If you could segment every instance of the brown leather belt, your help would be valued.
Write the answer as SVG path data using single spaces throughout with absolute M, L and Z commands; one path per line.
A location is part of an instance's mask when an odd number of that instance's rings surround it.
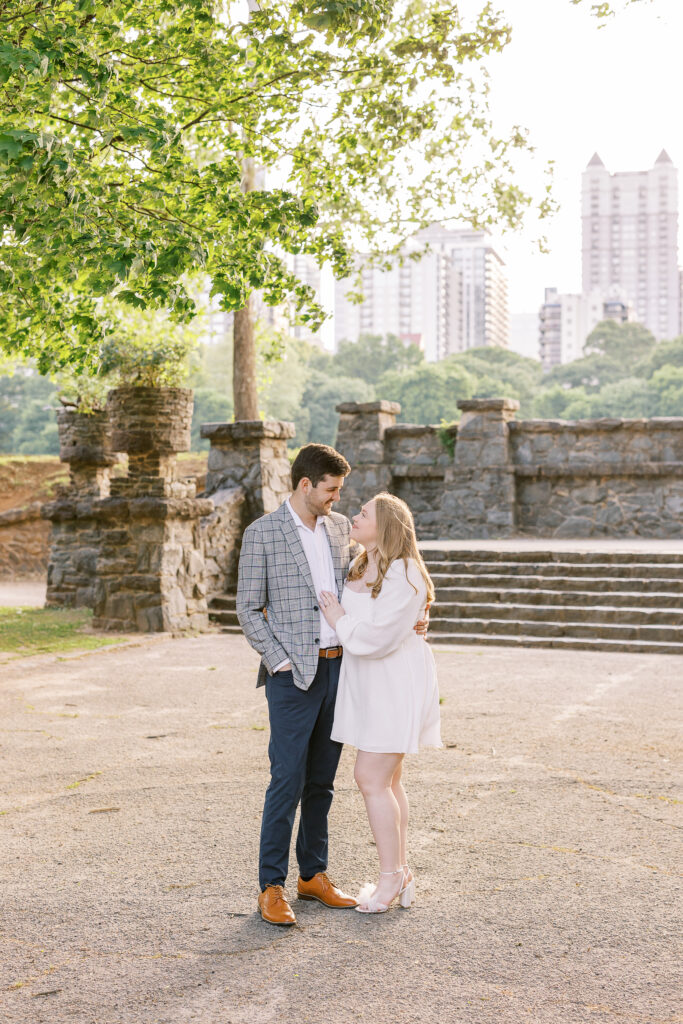
M 333 659 L 341 656 L 343 652 L 342 646 L 333 647 L 319 650 L 319 657 L 326 659 Z

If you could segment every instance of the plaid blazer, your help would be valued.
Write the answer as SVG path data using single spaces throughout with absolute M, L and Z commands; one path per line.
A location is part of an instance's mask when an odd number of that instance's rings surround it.
M 308 562 L 299 535 L 298 528 L 284 502 L 277 510 L 260 518 L 247 527 L 243 537 L 240 557 L 236 607 L 239 622 L 250 645 L 260 653 L 262 659 L 258 674 L 257 687 L 266 684 L 266 674 L 272 675 L 276 666 L 286 660 L 291 661 L 295 686 L 305 690 L 309 688 L 318 669 L 320 621 L 319 604 Z M 324 520 L 332 555 L 339 599 L 350 562 L 350 522 L 345 516 L 332 512 Z

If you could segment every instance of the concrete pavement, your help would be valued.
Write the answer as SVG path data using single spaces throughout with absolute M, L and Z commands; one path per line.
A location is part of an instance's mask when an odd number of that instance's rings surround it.
M 9 580 L 0 580 L 0 607 L 43 607 L 45 603 L 46 591 L 46 584 L 42 581 L 21 580 L 17 581 Z
M 266 925 L 255 915 L 255 875 L 260 813 L 267 776 L 267 716 L 263 692 L 254 690 L 257 659 L 241 636 L 205 635 L 194 639 L 141 639 L 139 646 L 77 655 L 36 657 L 3 666 L 0 687 L 0 1021 L 7 1024 L 264 1024 L 295 1021 L 307 1024 L 447 1022 L 451 1024 L 671 1024 L 682 1019 L 675 935 L 680 926 L 680 792 L 676 792 L 681 662 L 676 656 L 461 647 L 436 650 L 442 696 L 444 749 L 409 758 L 406 774 L 412 809 L 411 859 L 419 891 L 414 908 L 373 917 L 294 902 L 299 924 L 289 931 Z M 344 751 L 331 818 L 331 876 L 350 892 L 375 875 L 375 851 L 352 775 L 353 750 Z

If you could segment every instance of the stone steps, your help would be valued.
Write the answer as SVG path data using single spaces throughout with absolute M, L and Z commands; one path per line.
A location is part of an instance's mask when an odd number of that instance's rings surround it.
M 588 551 L 544 549 L 511 551 L 507 550 L 503 551 L 490 548 L 482 549 L 440 549 L 429 547 L 421 547 L 424 562 L 439 563 L 458 561 L 470 561 L 478 564 L 488 562 L 547 563 L 557 562 L 586 564 L 590 563 L 634 565 L 640 563 L 652 564 L 659 563 L 683 565 L 683 552 Z
M 430 638 L 433 644 L 478 644 L 683 654 L 683 554 L 675 553 L 534 550 L 530 551 L 462 550 L 425 549 L 424 556 L 436 589 L 436 601 L 431 612 Z M 210 619 L 226 633 L 240 633 L 233 593 L 214 598 L 210 607 Z
M 502 559 L 496 563 L 487 562 L 479 563 L 475 560 L 439 562 L 430 559 L 425 563 L 431 574 L 466 575 L 476 571 L 479 576 L 489 575 L 526 576 L 551 578 L 556 577 L 585 577 L 616 578 L 645 577 L 650 579 L 683 578 L 683 563 L 627 563 L 617 564 L 606 562 L 589 564 L 561 562 L 530 562 L 520 563 Z
M 634 590 L 581 590 L 509 587 L 438 587 L 438 603 L 432 607 L 431 616 L 446 614 L 442 610 L 453 604 L 467 604 L 482 602 L 492 604 L 511 604 L 529 606 L 538 604 L 560 606 L 587 606 L 606 605 L 619 608 L 659 608 L 664 603 L 668 608 L 683 603 L 680 593 L 656 590 L 649 592 Z
M 532 551 L 460 550 L 425 549 L 423 553 L 436 589 L 436 601 L 431 612 L 430 638 L 433 644 L 488 644 L 683 654 L 683 553 L 536 550 Z
M 612 623 L 576 621 L 548 621 L 524 619 L 520 620 L 467 617 L 461 618 L 445 618 L 435 621 L 430 627 L 430 633 L 439 634 L 456 635 L 461 632 L 472 633 L 495 634 L 499 636 L 512 635 L 533 635 L 539 637 L 553 637 L 568 636 L 579 639 L 651 640 L 678 643 L 683 651 L 683 626 L 671 625 L 659 626 L 653 625 L 631 624 L 625 625 Z
M 576 577 L 572 576 L 550 577 L 529 574 L 524 576 L 488 573 L 471 573 L 455 575 L 432 572 L 431 576 L 437 591 L 451 587 L 473 589 L 485 581 L 486 586 L 505 589 L 525 587 L 529 589 L 550 589 L 560 592 L 567 590 L 624 592 L 633 591 L 683 594 L 683 571 L 678 578 L 661 578 L 653 579 L 638 577 Z
M 228 631 L 236 630 L 241 632 L 236 610 L 226 610 L 219 608 L 215 608 L 213 600 L 209 607 L 209 620 L 223 627 Z
M 596 637 L 585 639 L 570 637 L 540 637 L 533 635 L 499 635 L 475 633 L 441 634 L 436 638 L 432 638 L 432 643 L 438 645 L 456 645 L 511 646 L 531 648 L 537 647 L 570 650 L 585 650 L 636 653 L 683 654 L 683 643 L 646 641 L 633 640 L 627 641 Z
M 516 620 L 520 622 L 546 622 L 550 619 L 561 622 L 584 623 L 621 624 L 683 626 L 683 610 L 655 607 L 619 607 L 597 604 L 578 606 L 499 603 L 470 603 L 466 604 L 436 604 L 431 611 L 431 631 L 448 631 L 448 624 L 454 620 L 466 622 L 471 619 L 502 620 Z

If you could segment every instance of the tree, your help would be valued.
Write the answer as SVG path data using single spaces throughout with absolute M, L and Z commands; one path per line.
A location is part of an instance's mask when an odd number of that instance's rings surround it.
M 196 312 L 187 277 L 199 269 L 210 276 L 222 310 L 243 310 L 255 289 L 270 303 L 291 302 L 302 322 L 318 325 L 322 315 L 311 293 L 287 268 L 286 253 L 307 253 L 342 277 L 351 272 L 353 249 L 364 248 L 378 261 L 398 252 L 405 238 L 438 217 L 515 228 L 532 203 L 515 174 L 515 152 L 529 148 L 525 134 L 516 127 L 506 139 L 495 135 L 486 108 L 485 58 L 506 45 L 511 31 L 487 6 L 469 23 L 448 0 L 333 0 L 265 1 L 245 22 L 232 0 L 110 0 L 105 4 L 90 0 L 39 1 L 0 7 L 0 218 L 4 240 L 0 256 L 0 342 L 9 352 L 35 357 L 42 373 L 66 365 L 97 373 L 101 344 L 116 329 L 103 298 L 112 297 L 137 308 L 161 308 L 178 321 L 189 321 Z M 257 383 L 248 358 L 234 384 L 236 417 L 252 409 Z M 274 185 L 244 189 L 244 163 L 273 170 Z M 536 205 L 540 217 L 550 212 L 551 202 L 545 194 Z
M 383 337 L 377 335 L 361 334 L 356 342 L 345 340 L 340 342 L 333 360 L 335 368 L 343 375 L 349 377 L 356 377 L 372 384 L 376 384 L 383 374 L 390 371 L 402 372 L 418 365 L 424 361 L 424 354 L 415 344 L 405 344 L 394 335 L 389 334 Z
M 663 416 L 683 416 L 683 365 L 673 365 L 667 364 L 656 370 L 651 379 L 650 384 L 651 391 L 656 398 L 656 415 Z
M 607 384 L 598 393 L 589 397 L 589 417 L 644 417 L 652 415 L 656 412 L 652 399 L 648 382 L 639 378 L 624 377 L 624 379 Z
M 643 360 L 639 361 L 636 367 L 637 375 L 650 377 L 659 369 L 667 365 L 678 367 L 683 367 L 683 335 L 670 341 L 663 341 L 657 344 Z
M 542 380 L 542 368 L 540 362 L 505 349 L 491 346 L 474 348 L 450 357 L 446 360 L 447 364 L 456 365 L 468 371 L 476 380 L 476 388 L 473 393 L 478 397 L 512 397 L 520 401 L 520 416 L 532 415 L 533 404 Z
M 634 323 L 618 324 L 612 321 L 603 321 L 597 325 L 588 337 L 584 346 L 585 356 L 567 364 L 555 367 L 545 376 L 545 383 L 558 383 L 569 388 L 582 387 L 588 392 L 598 392 L 605 386 L 631 376 L 639 376 L 656 350 L 657 343 L 651 332 L 641 324 Z
M 431 364 L 424 364 L 404 373 L 389 372 L 382 377 L 377 387 L 378 397 L 398 401 L 401 405 L 400 420 L 404 422 L 438 424 L 443 419 L 450 421 L 460 418 L 456 400 L 471 397 L 475 394 L 477 379 L 465 369 L 455 364 Z
M 59 448 L 55 410 L 58 406 L 56 387 L 53 383 L 37 374 L 36 370 L 26 366 L 4 367 L 13 373 L 0 377 L 0 452 L 8 454 L 58 454 Z
M 548 419 L 562 419 L 567 418 L 565 411 L 570 402 L 583 402 L 587 398 L 585 390 L 580 387 L 569 390 L 557 383 L 555 383 L 541 389 L 535 399 L 533 412 L 535 418 Z
M 210 449 L 210 442 L 199 437 L 202 423 L 219 422 L 229 421 L 232 417 L 233 411 L 232 403 L 229 395 L 211 388 L 199 387 L 194 390 L 194 397 L 191 436 L 191 451 L 196 452 Z
M 602 355 L 618 363 L 632 365 L 649 356 L 657 343 L 653 333 L 641 324 L 628 322 L 621 324 L 611 320 L 599 322 L 588 336 L 584 345 L 584 354 L 588 356 L 593 354 Z
M 297 427 L 297 444 L 312 442 L 334 445 L 339 417 L 335 408 L 338 403 L 346 401 L 365 402 L 373 400 L 374 392 L 372 386 L 361 380 L 341 377 L 332 379 L 326 374 L 313 370 L 309 375 L 302 398 L 301 415 L 296 419 Z M 300 421 L 302 429 L 298 430 Z

